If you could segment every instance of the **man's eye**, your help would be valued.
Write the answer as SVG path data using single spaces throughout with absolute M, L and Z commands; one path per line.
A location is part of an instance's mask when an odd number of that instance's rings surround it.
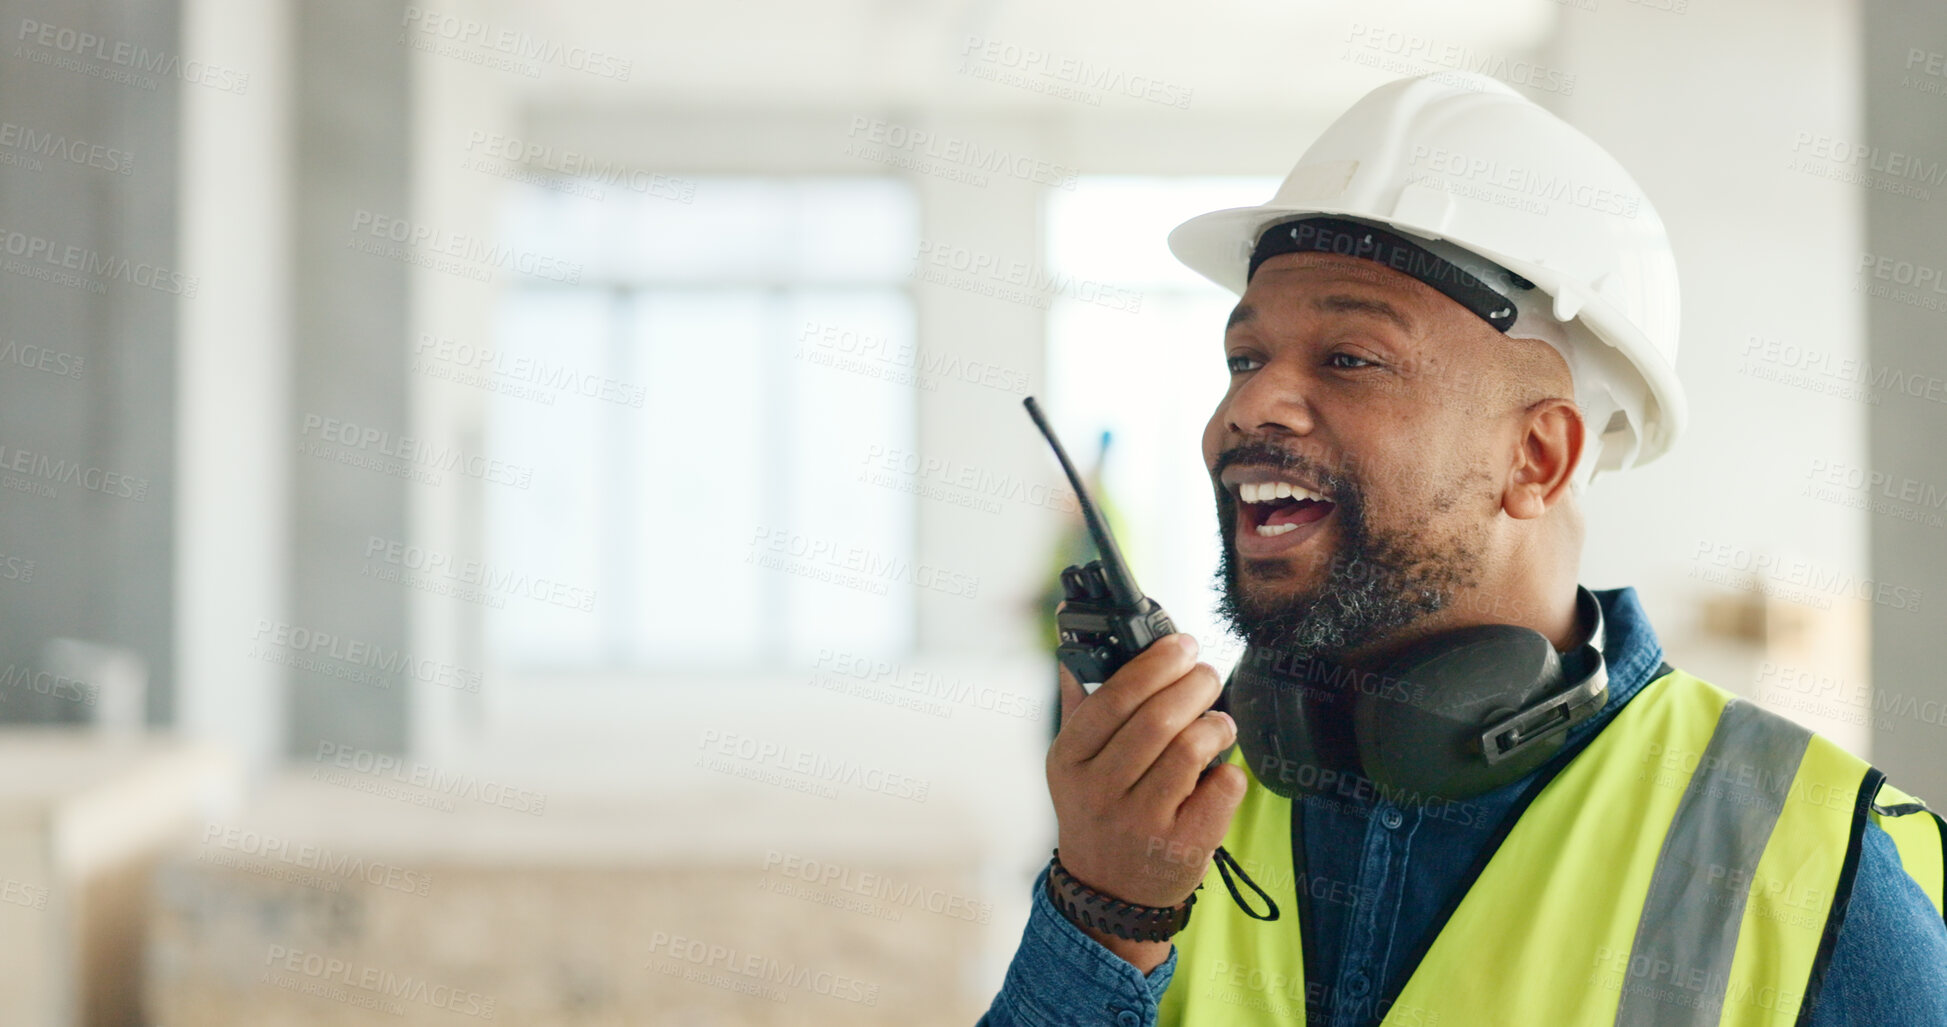
M 1331 354 L 1328 358 L 1328 364 L 1334 368 L 1348 369 L 1365 366 L 1376 366 L 1375 363 L 1350 353 L 1340 352 Z M 1341 363 L 1337 361 L 1353 361 L 1357 363 Z
M 1240 366 L 1240 362 L 1252 363 L 1256 363 L 1255 359 L 1247 356 L 1240 355 L 1227 358 L 1227 366 L 1232 373 L 1236 373 L 1256 369 L 1252 367 Z

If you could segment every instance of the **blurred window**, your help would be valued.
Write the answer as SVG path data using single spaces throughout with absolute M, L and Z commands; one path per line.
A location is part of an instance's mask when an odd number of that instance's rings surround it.
M 502 237 L 519 250 L 574 255 L 583 268 L 574 284 L 524 283 L 503 295 L 492 340 L 499 377 L 549 383 L 527 393 L 504 387 L 488 400 L 488 447 L 497 458 L 535 467 L 531 488 L 487 488 L 486 548 L 490 565 L 595 591 L 592 612 L 518 597 L 487 613 L 488 645 L 497 665 L 510 670 L 761 670 L 804 665 L 826 647 L 885 654 L 909 651 L 914 631 L 910 589 L 833 584 L 849 564 L 911 564 L 915 529 L 913 496 L 856 482 L 859 458 L 872 444 L 910 451 L 914 434 L 914 389 L 897 381 L 897 355 L 916 332 L 907 281 L 919 240 L 917 202 L 906 184 L 887 177 L 698 178 L 690 203 L 608 187 L 601 202 L 531 185 L 512 192 Z

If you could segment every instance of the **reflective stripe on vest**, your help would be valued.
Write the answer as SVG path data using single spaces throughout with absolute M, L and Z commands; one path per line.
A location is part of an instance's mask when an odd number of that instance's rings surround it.
M 1816 988 L 1845 906 L 1871 795 L 1905 798 L 1881 787 L 1882 775 L 1829 740 L 1678 670 L 1646 685 L 1567 765 L 1514 806 L 1500 842 L 1452 910 L 1397 995 L 1331 996 L 1328 981 L 1311 985 L 1327 1005 L 1365 1004 L 1357 1019 L 1399 1027 L 1525 1024 L 1792 1024 Z M 1223 843 L 1290 913 L 1272 924 L 1250 920 L 1228 903 L 1201 902 L 1178 941 L 1178 967 L 1161 1004 L 1161 1025 L 1303 1025 L 1307 992 L 1295 896 L 1300 883 L 1291 870 L 1291 803 L 1253 782 Z M 1900 843 L 1903 863 L 1936 897 L 1943 891 L 1940 821 L 1925 814 L 1885 817 L 1887 826 L 1912 821 Z M 1922 837 L 1922 816 L 1934 832 Z
M 1800 766 L 1812 733 L 1734 698 L 1721 711 L 1715 731 L 1689 780 L 1664 839 L 1629 955 L 1629 985 L 1621 988 L 1617 1027 L 1677 1027 L 1718 1023 L 1721 1006 L 1720 982 L 1729 982 L 1746 900 L 1745 880 L 1762 889 L 1767 879 L 1755 872 L 1787 802 L 1787 787 Z M 1670 967 L 1665 982 L 1656 968 Z

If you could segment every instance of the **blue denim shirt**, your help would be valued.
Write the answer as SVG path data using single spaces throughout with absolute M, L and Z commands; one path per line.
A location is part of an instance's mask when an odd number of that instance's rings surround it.
M 1304 835 L 1313 902 L 1305 939 L 1323 987 L 1308 986 L 1324 1003 L 1312 1013 L 1314 1027 L 1364 1027 L 1373 1020 L 1377 1003 L 1407 974 L 1433 921 L 1461 886 L 1477 854 L 1530 779 L 1526 778 L 1472 800 L 1485 814 L 1470 819 L 1444 818 L 1411 806 L 1315 797 L 1303 799 Z M 1810 1021 L 1811 1027 L 1864 1027 L 1891 1024 L 1947 1024 L 1947 925 L 1901 865 L 1890 835 L 1868 823 L 1851 902 Z M 1045 895 L 1045 868 L 1034 882 L 1031 910 L 1019 948 L 981 1027 L 1048 1027 L 1097 1024 L 1138 1027 L 1155 1023 L 1160 999 L 1174 975 L 1176 953 L 1146 976 L 1062 918 Z M 1596 593 L 1604 612 L 1611 698 L 1597 717 L 1571 730 L 1570 741 L 1601 729 L 1652 677 L 1664 654 L 1632 587 Z

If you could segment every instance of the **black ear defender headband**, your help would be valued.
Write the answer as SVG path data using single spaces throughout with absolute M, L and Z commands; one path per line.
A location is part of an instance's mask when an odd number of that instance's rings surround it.
M 1412 240 L 1380 228 L 1340 218 L 1313 216 L 1276 224 L 1265 229 L 1257 241 L 1248 266 L 1247 283 L 1265 260 L 1277 255 L 1296 252 L 1322 252 L 1367 259 L 1404 273 L 1443 293 L 1487 322 L 1499 332 L 1506 333 L 1517 321 L 1518 311 L 1510 296 L 1513 289 L 1532 290 L 1534 283 L 1485 259 L 1475 258 L 1465 268 L 1437 255 Z M 1490 280 L 1502 283 L 1501 289 L 1489 284 Z
M 1577 586 L 1578 623 L 1594 623 L 1588 640 L 1570 653 L 1558 654 L 1547 637 L 1531 629 L 1507 624 L 1477 625 L 1441 632 L 1418 641 L 1374 669 L 1358 668 L 1296 653 L 1253 646 L 1247 648 L 1226 685 L 1225 707 L 1237 723 L 1239 747 L 1258 780 L 1287 799 L 1302 794 L 1341 794 L 1349 772 L 1360 772 L 1377 787 L 1380 798 L 1401 804 L 1466 799 L 1504 786 L 1535 770 L 1563 747 L 1568 729 L 1601 710 L 1608 697 L 1601 607 L 1590 590 Z

